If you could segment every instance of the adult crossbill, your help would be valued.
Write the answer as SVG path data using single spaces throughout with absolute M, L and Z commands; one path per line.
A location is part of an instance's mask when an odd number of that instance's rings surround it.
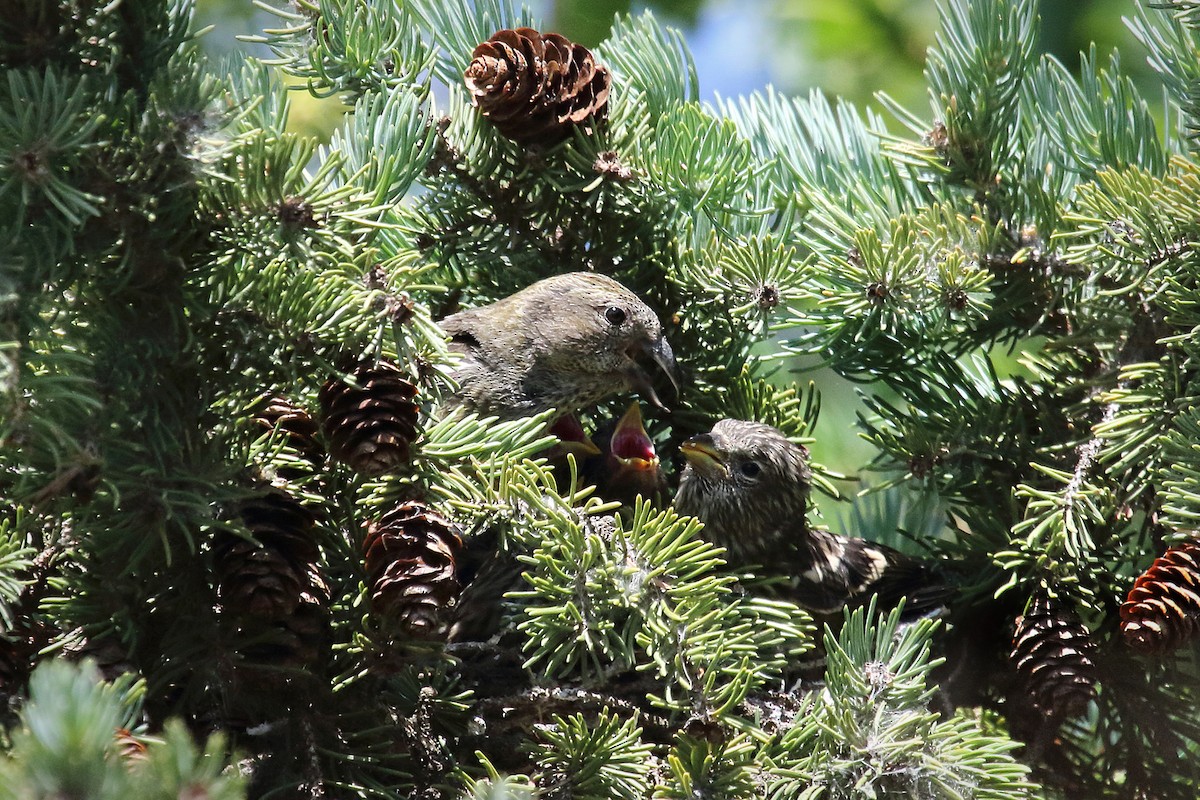
M 451 339 L 451 350 L 463 356 L 453 375 L 460 387 L 454 399 L 469 410 L 506 419 L 528 416 L 553 408 L 564 413 L 589 406 L 619 391 L 636 389 L 652 403 L 661 406 L 643 361 L 654 362 L 675 382 L 676 361 L 657 317 L 635 294 L 611 278 L 595 273 L 576 272 L 547 278 L 494 303 L 453 314 L 438 323 Z
M 762 566 L 788 579 L 788 598 L 815 614 L 834 614 L 846 606 L 856 607 L 877 594 L 879 609 L 891 608 L 906 597 L 906 617 L 939 611 L 950 591 L 936 578 L 925 563 L 886 546 L 813 528 L 805 519 L 812 480 L 806 449 L 793 443 L 774 427 L 755 422 L 723 419 L 708 433 L 686 439 L 681 448 L 686 461 L 674 505 L 678 512 L 698 517 L 704 524 L 701 536 L 726 549 L 728 561 L 735 567 Z

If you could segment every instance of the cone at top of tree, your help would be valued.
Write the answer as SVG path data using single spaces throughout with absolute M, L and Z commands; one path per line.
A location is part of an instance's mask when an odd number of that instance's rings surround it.
M 607 67 L 597 63 L 591 51 L 557 33 L 542 33 L 530 28 L 503 29 L 475 48 L 464 76 L 474 103 L 502 135 L 519 143 L 530 145 L 550 145 L 569 137 L 573 128 L 578 126 L 589 132 L 606 118 L 611 77 Z

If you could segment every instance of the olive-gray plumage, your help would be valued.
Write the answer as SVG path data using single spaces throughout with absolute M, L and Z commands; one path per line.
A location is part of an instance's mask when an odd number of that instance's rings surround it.
M 843 536 L 809 526 L 806 517 L 811 481 L 806 449 L 789 441 L 778 429 L 756 422 L 727 419 L 718 422 L 709 433 L 689 438 L 681 447 L 686 459 L 674 505 L 679 512 L 697 517 L 705 524 L 700 536 L 727 550 L 727 560 L 736 567 L 757 565 L 790 578 L 789 598 L 811 611 L 828 614 L 866 601 L 871 595 L 878 595 L 880 608 L 891 607 L 907 596 L 909 613 L 926 613 L 940 607 L 949 590 L 934 578 L 924 563 L 885 546 L 862 539 Z
M 635 294 L 611 278 L 599 274 L 579 272 L 549 277 L 494 303 L 454 314 L 438 323 L 451 339 L 451 349 L 462 357 L 453 375 L 460 386 L 454 400 L 471 411 L 507 418 L 528 416 L 553 408 L 564 413 L 594 404 L 619 391 L 637 389 L 658 406 L 649 374 L 639 359 L 654 361 L 674 383 L 675 360 L 656 314 Z

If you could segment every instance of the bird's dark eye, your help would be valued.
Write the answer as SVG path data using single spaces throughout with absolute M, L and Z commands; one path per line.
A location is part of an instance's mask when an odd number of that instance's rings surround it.
M 754 461 L 746 461 L 740 465 L 739 470 L 742 475 L 748 478 L 757 478 L 761 471 L 760 465 Z
M 618 326 L 625 322 L 627 317 L 626 313 L 622 308 L 613 306 L 615 307 L 609 307 L 605 312 L 605 318 L 612 326 Z

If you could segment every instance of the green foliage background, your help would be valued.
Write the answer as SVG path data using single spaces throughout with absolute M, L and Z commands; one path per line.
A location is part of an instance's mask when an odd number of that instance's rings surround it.
M 945 2 L 922 68 L 928 95 L 909 104 L 880 93 L 877 107 L 771 89 L 705 103 L 684 37 L 647 14 L 619 16 L 595 49 L 615 77 L 607 123 L 546 150 L 508 142 L 472 107 L 460 82 L 474 46 L 498 28 L 536 22 L 505 2 L 323 0 L 281 7 L 258 41 L 271 59 L 209 61 L 191 40 L 188 3 L 20 0 L 0 24 L 0 392 L 0 670 L 7 707 L 3 789 L 13 796 L 153 797 L 178 783 L 214 795 L 293 796 L 548 797 L 1193 797 L 1200 744 L 1195 644 L 1140 654 L 1120 634 L 1120 604 L 1135 576 L 1170 544 L 1192 541 L 1200 511 L 1200 278 L 1200 164 L 1200 3 L 1129 5 L 1135 37 L 1154 68 L 1150 102 L 1121 59 L 1096 49 L 1066 64 L 1039 51 L 1033 1 Z M 620 514 L 545 462 L 547 416 L 501 423 L 445 412 L 450 359 L 435 320 L 451 308 L 496 300 L 543 276 L 581 268 L 617 275 L 657 309 L 688 372 L 673 410 L 650 420 L 662 454 L 724 415 L 764 419 L 799 441 L 849 439 L 821 410 L 817 392 L 785 371 L 800 358 L 875 389 L 858 421 L 884 485 L 843 520 L 848 532 L 924 550 L 961 588 L 944 623 L 858 608 L 827 630 L 770 588 L 776 575 L 732 572 L 693 520 L 646 501 Z M 364 529 L 411 501 L 454 519 L 468 545 L 524 570 L 496 607 L 500 628 L 487 642 L 445 643 L 396 628 L 363 564 Z M 378 359 L 396 363 L 420 390 L 410 464 L 370 477 L 334 460 L 306 463 L 293 441 L 252 421 L 265 394 L 321 415 L 320 386 Z M 257 612 L 230 599 L 228 542 L 244 546 L 251 587 L 290 596 L 285 612 Z M 1011 657 L 1013 627 L 1036 600 L 1053 608 L 1045 645 L 1031 660 Z M 335 98 L 328 138 L 292 124 L 292 99 Z M 122 760 L 119 728 L 162 740 L 140 765 Z M 841 9 L 864 41 L 871 22 L 902 12 L 856 2 Z M 1044 705 L 1040 688 L 1084 685 L 1080 703 Z M 806 682 L 802 667 L 819 645 L 828 661 L 820 684 Z M 619 411 L 623 397 L 583 415 L 593 424 Z M 819 488 L 836 495 L 836 475 L 816 461 Z M 428 572 L 404 576 L 418 595 Z
M 785 93 L 798 94 L 815 87 L 829 96 L 877 107 L 876 93 L 885 92 L 909 108 L 923 101 L 925 53 L 937 28 L 937 12 L 933 0 L 854 0 L 832 3 L 821 0 L 777 0 L 739 5 L 739 12 L 760 20 L 765 40 L 718 39 L 724 48 L 763 60 L 772 84 Z M 817 383 L 826 398 L 823 429 L 838 434 L 819 437 L 810 446 L 817 460 L 829 466 L 831 472 L 856 479 L 838 484 L 848 497 L 880 478 L 861 471 L 874 454 L 871 445 L 850 432 L 857 430 L 857 416 L 865 410 L 859 393 L 881 391 L 880 387 L 855 385 L 809 359 L 799 358 L 788 368 Z M 1080 56 L 1094 42 L 1102 53 L 1113 47 L 1134 52 L 1140 47 L 1124 22 L 1126 0 L 1046 0 L 1041 4 L 1037 46 L 1069 66 L 1078 65 Z M 200 42 L 213 55 L 256 48 L 238 38 L 253 33 L 268 21 L 254 5 L 240 0 L 197 0 L 197 24 L 213 28 Z M 595 45 L 608 36 L 613 16 L 632 10 L 626 0 L 560 0 L 540 5 L 547 29 L 557 30 L 584 44 Z M 289 127 L 327 139 L 345 110 L 335 97 L 321 99 L 302 93 L 293 96 Z M 666 23 L 688 30 L 697 24 L 706 4 L 700 0 L 639 4 L 656 12 Z M 1158 104 L 1155 73 L 1143 59 L 1127 59 L 1124 67 L 1153 106 Z M 824 516 L 837 520 L 847 513 L 844 504 L 824 494 L 814 498 Z M 1018 360 L 1005 349 L 993 354 L 1000 373 L 1023 372 Z M 745 93 L 761 87 L 746 84 L 737 90 Z M 707 53 L 694 51 L 702 66 Z M 884 123 L 895 129 L 896 121 L 885 116 Z

